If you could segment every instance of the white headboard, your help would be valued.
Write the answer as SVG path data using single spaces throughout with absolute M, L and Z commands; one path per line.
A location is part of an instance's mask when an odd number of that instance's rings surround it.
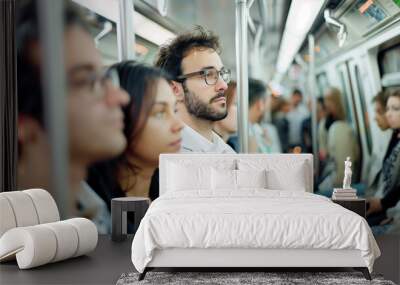
M 289 168 L 293 165 L 303 162 L 305 163 L 304 171 L 305 171 L 304 175 L 306 183 L 306 192 L 313 192 L 313 154 L 211 154 L 213 153 L 205 154 L 201 153 L 193 154 L 184 154 L 161 154 L 159 164 L 159 186 L 160 196 L 166 192 L 166 187 L 168 179 L 167 171 L 168 167 L 168 163 L 172 162 L 179 163 L 185 162 L 195 165 L 197 161 L 203 165 L 205 163 L 211 166 L 215 164 L 221 159 L 225 161 L 228 160 L 236 161 L 239 159 L 249 159 L 262 160 L 267 162 L 271 162 L 272 167 L 276 162 Z

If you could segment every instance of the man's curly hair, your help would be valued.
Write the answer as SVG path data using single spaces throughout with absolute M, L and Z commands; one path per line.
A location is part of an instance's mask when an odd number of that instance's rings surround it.
M 194 49 L 210 49 L 215 50 L 218 54 L 220 51 L 220 47 L 219 38 L 213 33 L 198 25 L 194 30 L 180 35 L 174 39 L 168 44 L 161 46 L 161 47 L 155 61 L 155 66 L 156 66 L 168 72 L 174 79 L 183 74 L 181 64 L 183 59 L 188 53 Z

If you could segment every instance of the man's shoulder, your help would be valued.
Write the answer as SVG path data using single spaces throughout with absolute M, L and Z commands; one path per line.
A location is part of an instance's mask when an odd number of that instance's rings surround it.
M 214 132 L 213 131 L 214 137 L 214 139 L 216 143 L 217 147 L 217 152 L 222 153 L 236 153 L 233 148 L 229 145 L 220 137 Z
M 214 132 L 212 132 L 213 136 L 213 142 L 208 140 L 189 126 L 185 125 L 182 131 L 182 145 L 180 151 L 182 153 L 195 153 L 193 152 L 202 153 L 235 153 L 235 151 L 221 138 Z
M 181 152 L 198 152 L 202 150 L 205 146 L 207 143 L 202 139 L 201 135 L 191 128 L 188 126 L 186 124 L 182 131 L 182 141 Z

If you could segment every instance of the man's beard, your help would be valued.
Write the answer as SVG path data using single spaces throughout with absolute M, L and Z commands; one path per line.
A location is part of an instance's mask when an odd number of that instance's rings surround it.
M 210 102 L 206 103 L 202 102 L 198 96 L 193 92 L 189 91 L 185 85 L 183 86 L 185 99 L 184 103 L 189 113 L 194 116 L 198 118 L 210 121 L 218 121 L 224 119 L 227 115 L 227 107 L 224 111 L 220 112 L 217 111 L 212 108 L 211 103 L 215 100 L 225 96 L 224 93 L 218 93 L 215 97 L 211 98 Z

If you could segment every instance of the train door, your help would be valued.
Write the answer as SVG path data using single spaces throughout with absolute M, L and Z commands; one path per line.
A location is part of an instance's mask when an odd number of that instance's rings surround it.
M 357 139 L 357 143 L 360 147 L 362 145 L 362 141 L 360 135 L 360 123 L 358 119 L 357 112 L 355 105 L 355 95 L 353 91 L 350 75 L 348 61 L 340 63 L 337 67 L 337 71 L 339 75 L 340 82 L 342 94 L 342 101 L 344 105 L 346 113 L 346 120 L 350 123 Z M 361 172 L 359 168 L 355 173 L 355 181 L 359 182 Z M 363 160 L 363 156 L 362 147 L 360 149 L 360 165 L 364 164 Z
M 356 111 L 357 120 L 359 128 L 359 132 L 358 135 L 361 142 L 361 149 L 363 161 L 362 162 L 362 168 L 361 177 L 364 178 L 367 176 L 369 159 L 371 155 L 372 149 L 372 145 L 371 134 L 369 124 L 369 118 L 367 109 L 367 105 L 365 91 L 362 80 L 361 79 L 362 77 L 360 68 L 357 62 L 353 59 L 347 62 L 351 85 L 353 97 L 354 108 Z

